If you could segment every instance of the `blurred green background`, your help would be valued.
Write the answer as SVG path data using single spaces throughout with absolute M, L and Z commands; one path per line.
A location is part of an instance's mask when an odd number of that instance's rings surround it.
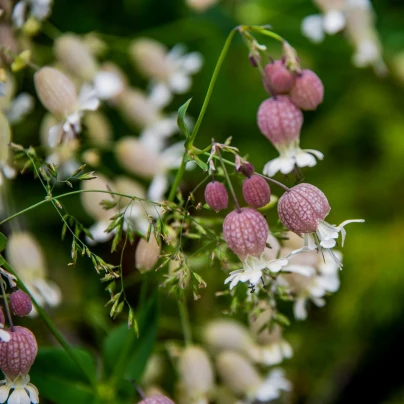
M 181 0 L 85 0 L 56 0 L 50 22 L 63 32 L 87 33 L 93 31 L 106 34 L 102 37 L 110 47 L 107 58 L 116 61 L 128 74 L 133 85 L 144 86 L 145 82 L 135 74 L 126 52 L 130 40 L 138 36 L 149 36 L 171 46 L 181 42 L 202 53 L 205 61 L 203 69 L 195 78 L 191 93 L 193 98 L 189 111 L 194 118 L 198 114 L 214 67 L 226 37 L 231 29 L 238 24 L 269 24 L 297 49 L 302 65 L 315 71 L 325 84 L 325 101 L 317 111 L 306 113 L 301 138 L 301 146 L 322 151 L 326 158 L 313 169 L 303 169 L 305 180 L 322 188 L 332 205 L 329 222 L 338 224 L 346 219 L 365 218 L 365 225 L 348 225 L 341 289 L 320 309 L 311 307 L 308 321 L 294 324 L 285 332 L 295 349 L 295 357 L 286 363 L 286 369 L 294 384 L 293 403 L 374 403 L 393 404 L 404 403 L 404 377 L 400 370 L 404 357 L 404 212 L 402 208 L 404 196 L 404 61 L 399 65 L 398 56 L 404 49 L 404 2 L 400 0 L 380 0 L 372 2 L 377 15 L 376 26 L 381 38 L 384 57 L 390 72 L 385 78 L 378 77 L 371 68 L 359 69 L 351 64 L 353 49 L 342 34 L 328 37 L 319 45 L 313 44 L 300 34 L 300 23 L 305 16 L 319 12 L 309 0 L 224 0 L 204 13 L 193 13 Z M 256 113 L 259 105 L 267 96 L 261 84 L 258 72 L 250 66 L 247 50 L 239 37 L 235 39 L 225 62 L 195 145 L 205 147 L 212 137 L 221 142 L 232 135 L 234 145 L 247 155 L 258 170 L 277 153 L 256 127 Z M 90 346 L 102 337 L 92 327 L 97 324 L 106 330 L 111 326 L 103 307 L 106 298 L 93 271 L 82 261 L 81 267 L 67 269 L 69 247 L 58 239 L 61 227 L 58 216 L 45 207 L 25 216 L 22 224 L 34 232 L 46 250 L 51 276 L 62 285 L 65 302 L 53 315 L 62 330 L 76 329 L 80 338 Z M 193 322 L 198 325 L 224 308 L 226 303 L 213 297 L 215 278 L 220 285 L 225 276 L 218 272 L 205 276 L 212 283 L 212 290 L 202 291 L 202 301 L 190 303 L 194 312 Z M 38 182 L 26 175 L 17 179 L 12 187 L 17 210 L 43 198 L 43 191 Z M 38 133 L 33 128 L 38 127 L 43 111 L 38 104 L 36 117 L 31 117 L 30 128 L 23 123 L 14 129 L 14 142 L 38 145 Z M 130 133 L 113 110 L 107 110 L 118 138 Z M 80 206 L 79 200 L 69 200 L 67 206 L 85 223 L 91 223 Z M 262 38 L 274 59 L 281 55 L 280 45 Z M 111 153 L 104 161 L 114 172 L 121 172 Z M 177 96 L 171 105 L 173 111 L 189 98 Z M 46 35 L 36 38 L 45 47 L 51 43 Z M 201 179 L 188 176 L 189 189 Z M 168 306 L 176 317 L 174 303 L 168 299 Z M 278 175 L 278 179 L 291 183 L 292 179 Z M 27 77 L 26 87 L 33 89 Z

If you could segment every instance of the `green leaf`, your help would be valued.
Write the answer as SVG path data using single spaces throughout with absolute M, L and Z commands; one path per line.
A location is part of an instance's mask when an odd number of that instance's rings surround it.
M 91 404 L 96 402 L 96 398 L 90 385 L 81 371 L 64 350 L 57 348 L 43 348 L 38 351 L 36 359 L 30 373 L 31 382 L 38 388 L 41 397 L 49 400 L 57 404 Z M 74 351 L 83 367 L 91 374 L 96 375 L 95 365 L 93 359 L 87 351 L 75 349 Z
M 0 252 L 1 252 L 5 249 L 7 244 L 7 240 L 6 236 L 2 233 L 0 233 Z
M 190 135 L 190 134 L 187 127 L 185 122 L 185 118 L 186 112 L 190 103 L 193 99 L 191 97 L 187 102 L 182 105 L 178 110 L 178 114 L 177 123 L 181 131 L 185 136 L 187 139 Z
M 152 352 L 157 336 L 158 306 L 158 291 L 156 291 L 140 309 L 136 316 L 139 335 L 137 339 L 134 329 L 128 329 L 127 324 L 123 324 L 111 331 L 104 341 L 103 351 L 104 363 L 106 371 L 110 371 L 110 376 L 118 382 L 125 380 L 132 380 L 139 381 L 142 375 L 148 360 Z

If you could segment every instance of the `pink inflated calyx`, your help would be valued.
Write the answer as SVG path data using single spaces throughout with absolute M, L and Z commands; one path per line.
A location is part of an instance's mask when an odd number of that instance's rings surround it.
M 326 197 L 322 191 L 313 185 L 305 183 L 301 183 L 292 188 L 287 192 L 282 195 L 278 202 L 278 215 L 283 225 L 288 229 L 296 233 L 312 233 L 316 232 L 319 222 L 323 220 L 328 214 L 331 208 Z
M 291 100 L 300 108 L 304 110 L 314 110 L 322 103 L 324 95 L 324 87 L 322 82 L 318 76 L 312 71 L 304 68 L 296 79 L 295 83 L 290 93 Z
M 32 309 L 32 302 L 29 296 L 24 292 L 20 290 L 18 290 L 11 293 L 10 298 L 10 305 L 12 310 L 15 315 L 22 317 L 26 316 L 31 313 Z
M 37 354 L 37 343 L 35 337 L 31 331 L 25 327 L 15 326 L 11 329 L 7 330 L 10 334 L 10 339 L 8 342 L 0 341 L 0 368 L 7 377 L 12 380 L 19 376 L 28 374 Z
M 270 85 L 272 91 L 276 94 L 288 94 L 292 88 L 295 82 L 296 76 L 287 69 L 284 64 L 282 60 L 277 60 L 272 63 L 267 64 L 265 67 L 265 71 L 266 77 Z
M 217 212 L 228 207 L 228 193 L 225 187 L 221 182 L 213 181 L 206 185 L 204 196 L 205 194 L 205 200 L 209 207 Z
M 295 106 L 288 96 L 282 95 L 270 98 L 262 102 L 258 110 L 257 119 L 258 126 L 263 135 L 267 137 L 274 145 L 280 145 L 287 144 L 298 139 L 300 135 L 301 128 L 303 123 L 303 115 L 299 108 Z
M 223 232 L 224 238 L 230 249 L 243 261 L 250 255 L 256 257 L 260 257 L 264 250 L 266 245 L 266 240 L 269 234 L 269 230 L 267 222 L 264 216 L 254 209 L 250 208 L 242 208 L 233 211 L 226 216 L 223 226 Z
M 242 188 L 244 200 L 251 206 L 255 208 L 259 208 L 265 206 L 270 202 L 271 192 L 270 188 L 266 180 L 262 177 L 256 174 L 244 179 Z

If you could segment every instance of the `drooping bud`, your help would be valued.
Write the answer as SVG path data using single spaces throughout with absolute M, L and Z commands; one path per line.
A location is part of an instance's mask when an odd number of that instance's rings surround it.
M 206 185 L 204 196 L 206 201 L 209 207 L 217 212 L 228 207 L 228 193 L 224 185 L 217 181 L 213 181 Z
M 9 342 L 0 341 L 0 368 L 9 379 L 13 380 L 20 375 L 27 375 L 37 355 L 37 343 L 34 334 L 27 328 L 18 326 L 14 326 L 14 330 L 7 330 L 10 334 L 11 337 Z
M 158 395 L 154 396 L 148 397 L 137 403 L 140 404 L 175 404 L 174 402 L 167 397 L 165 396 Z
M 304 69 L 301 73 L 296 79 L 295 84 L 291 90 L 290 95 L 292 101 L 300 108 L 304 110 L 315 110 L 320 103 L 322 103 L 324 95 L 324 87 L 322 82 L 318 76 L 314 72 L 310 70 Z
M 277 60 L 272 63 L 270 63 L 265 66 L 265 70 L 266 76 L 272 89 L 275 94 L 285 94 L 289 93 L 293 86 L 295 82 L 296 76 L 287 69 L 281 60 Z
M 251 206 L 255 208 L 262 207 L 266 205 L 270 202 L 271 195 L 271 191 L 269 186 L 266 180 L 262 177 L 256 174 L 255 174 L 248 178 L 244 179 L 242 188 L 245 201 Z
M 31 313 L 32 309 L 32 302 L 29 296 L 24 292 L 20 290 L 18 290 L 11 293 L 10 298 L 10 305 L 12 310 L 15 315 L 22 317 L 26 316 Z
M 34 80 L 36 91 L 41 102 L 44 106 L 47 109 L 57 117 L 64 117 L 73 113 L 77 106 L 77 97 L 75 88 L 73 82 L 65 75 L 56 69 L 46 66 L 35 73 Z
M 136 266 L 141 273 L 146 272 L 152 269 L 156 264 L 159 258 L 160 253 L 161 249 L 160 245 L 158 244 L 155 237 L 151 235 L 148 241 L 142 238 L 139 242 L 136 249 Z
M 316 232 L 319 222 L 327 216 L 331 208 L 326 197 L 322 191 L 313 185 L 305 183 L 301 183 L 292 188 L 287 192 L 282 195 L 278 202 L 278 211 L 279 217 L 284 226 L 295 233 L 311 233 Z
M 207 397 L 213 388 L 214 384 L 214 378 L 212 366 L 207 353 L 201 348 L 197 346 L 189 346 L 184 349 L 179 360 L 178 369 L 180 382 L 186 394 L 190 398 L 189 402 L 199 402 L 196 400 L 205 399 Z
M 94 77 L 97 71 L 97 66 L 96 61 L 89 49 L 83 42 L 79 36 L 72 34 L 65 34 L 55 40 L 55 53 L 57 58 L 67 69 L 70 72 L 74 75 L 86 81 L 91 81 Z
M 299 138 L 301 129 L 303 122 L 303 115 L 299 108 L 298 108 L 293 104 L 288 96 L 278 96 L 265 100 L 260 106 L 258 112 L 257 121 L 260 131 L 274 144 L 286 144 Z
M 226 216 L 223 226 L 223 232 L 224 238 L 230 249 L 243 261 L 250 255 L 258 258 L 263 252 L 265 248 L 266 242 L 269 232 L 268 224 L 264 216 L 254 209 L 248 208 L 242 208 L 239 210 L 234 210 Z

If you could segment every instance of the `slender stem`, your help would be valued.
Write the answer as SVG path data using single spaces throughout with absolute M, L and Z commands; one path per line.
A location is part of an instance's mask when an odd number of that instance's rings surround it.
M 115 195 L 128 198 L 130 199 L 143 201 L 151 203 L 157 206 L 162 206 L 163 208 L 164 204 L 162 204 L 147 200 L 143 198 L 133 197 L 135 196 L 120 193 L 106 190 L 78 190 L 55 196 L 51 198 L 45 199 L 35 204 L 12 215 L 0 222 L 0 225 L 4 224 L 12 219 L 21 215 L 41 205 L 49 202 L 53 202 L 56 200 L 66 197 L 78 194 L 87 193 L 103 193 L 111 195 Z
M 241 27 L 241 30 L 248 31 L 258 32 L 259 33 L 272 38 L 280 42 L 285 42 L 285 39 L 283 38 L 279 35 L 274 32 L 269 30 L 264 27 L 260 26 L 251 26 L 245 25 Z
M 2 278 L 0 279 L 1 289 L 2 295 L 6 311 L 6 313 L 11 330 L 14 331 L 14 327 L 13 325 L 12 318 L 8 302 L 7 297 L 5 291 L 4 285 L 4 281 Z
M 178 300 L 178 304 L 180 317 L 184 336 L 185 344 L 188 346 L 192 344 L 192 333 L 189 318 L 188 308 L 186 302 L 185 293 L 182 298 Z
M 222 166 L 229 188 L 235 203 L 238 212 L 240 212 L 240 206 L 238 201 L 233 187 L 230 179 L 225 165 L 220 152 L 219 148 L 217 148 L 216 151 L 218 157 Z
M 6 270 L 12 274 L 17 277 L 17 283 L 20 289 L 29 295 L 37 311 L 55 338 L 77 366 L 78 366 L 89 381 L 93 388 L 96 392 L 97 382 L 95 376 L 88 372 L 86 368 L 81 364 L 81 362 L 76 354 L 72 349 L 59 331 L 53 323 L 51 319 L 38 303 L 18 276 L 17 274 L 7 261 L 3 259 L 1 264 Z
M 173 202 L 174 199 L 178 188 L 185 171 L 186 161 L 185 162 L 185 157 L 187 152 L 185 152 L 182 158 L 181 164 L 178 170 L 173 184 L 170 191 L 168 199 L 169 202 Z

